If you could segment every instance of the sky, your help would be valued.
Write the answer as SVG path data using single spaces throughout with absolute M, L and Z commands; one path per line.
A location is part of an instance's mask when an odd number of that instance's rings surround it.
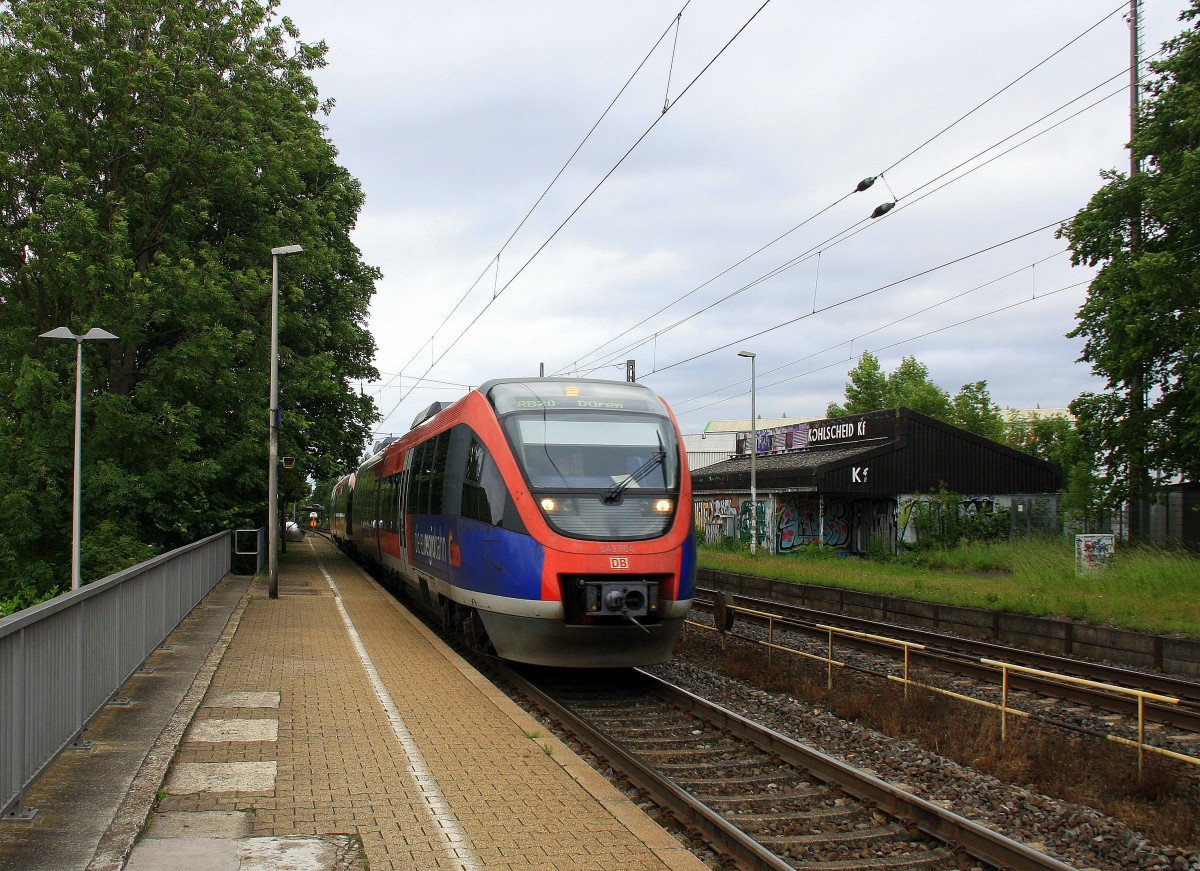
M 1129 169 L 1128 4 L 1112 0 L 1009 0 L 1005 3 L 857 0 L 822 5 L 785 0 L 605 0 L 598 2 L 427 0 L 281 0 L 307 42 L 326 41 L 328 66 L 313 75 L 323 98 L 337 102 L 323 122 L 343 164 L 362 184 L 367 200 L 352 237 L 366 262 L 383 270 L 369 317 L 382 381 L 361 386 L 380 406 L 379 434 L 405 432 L 420 409 L 494 378 L 544 374 L 624 379 L 626 359 L 634 359 L 638 378 L 669 401 L 685 433 L 700 432 L 709 420 L 749 418 L 751 363 L 736 352 L 754 352 L 756 409 L 761 417 L 816 417 L 843 398 L 849 371 L 868 350 L 890 371 L 911 354 L 949 394 L 982 379 L 1001 408 L 1063 408 L 1081 392 L 1105 389 L 1079 359 L 1083 341 L 1069 337 L 1092 270 L 1074 266 L 1055 230 L 1102 186 L 1101 169 Z M 1180 0 L 1144 0 L 1143 58 L 1183 29 Z M 871 220 L 875 207 L 895 201 L 892 211 Z

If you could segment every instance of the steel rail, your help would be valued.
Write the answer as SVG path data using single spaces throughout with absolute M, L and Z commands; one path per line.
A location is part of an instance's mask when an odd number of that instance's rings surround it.
M 1003 659 L 1014 664 L 1178 698 L 1178 705 L 1147 704 L 1147 710 L 1153 712 L 1155 721 L 1190 731 L 1200 731 L 1200 683 L 1027 650 L 880 621 L 832 613 L 786 603 L 734 595 L 736 608 L 757 611 L 775 610 L 778 626 L 823 637 L 828 633 L 811 620 L 877 634 L 885 633 L 898 640 L 922 644 L 925 649 L 913 651 L 913 657 L 930 660 L 975 677 L 996 677 L 996 669 L 982 663 L 982 659 Z M 1033 690 L 1069 701 L 1096 706 L 1122 714 L 1137 714 L 1137 702 L 1098 690 L 1072 686 L 1027 674 L 1014 681 L 1012 687 Z M 889 646 L 864 638 L 843 637 L 842 643 L 877 652 L 894 652 Z M 748 623 L 766 625 L 768 619 L 747 613 L 744 618 Z M 696 605 L 704 610 L 709 603 L 700 598 Z M 974 662 L 963 657 L 979 657 Z M 711 595 L 712 590 L 697 590 Z
M 850 627 L 863 627 L 866 632 L 885 628 L 892 636 L 975 655 L 997 658 L 995 654 L 1003 654 L 1016 663 L 1046 670 L 1083 672 L 1077 676 L 1113 683 L 1118 683 L 1152 692 L 1185 698 L 1200 704 L 1200 682 L 1168 675 L 1156 674 L 1082 659 L 1012 647 L 995 642 L 944 633 L 904 624 L 848 615 L 767 599 L 731 594 L 751 608 L 771 607 L 800 619 L 805 615 L 824 622 L 838 622 Z M 714 597 L 715 591 L 708 588 L 697 588 L 698 604 L 703 605 Z
M 1073 871 L 1071 866 L 925 800 L 639 669 L 638 674 L 666 701 L 716 725 L 824 781 L 947 844 L 956 845 L 985 863 L 1015 871 Z M 504 679 L 583 740 L 680 821 L 701 831 L 711 845 L 749 869 L 790 869 L 794 867 L 675 784 L 670 779 L 543 690 L 505 666 L 490 663 Z

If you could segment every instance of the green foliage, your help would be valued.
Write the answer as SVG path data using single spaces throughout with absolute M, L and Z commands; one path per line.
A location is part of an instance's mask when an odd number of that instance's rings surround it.
M 306 251 L 280 263 L 281 454 L 298 457 L 297 470 L 280 475 L 283 502 L 304 498 L 309 475 L 326 478 L 355 462 L 377 411 L 350 383 L 373 376 L 373 342 L 364 324 L 378 271 L 364 264 L 349 237 L 364 199 L 360 186 L 338 162 L 316 114 L 322 110 L 310 72 L 324 64 L 325 45 L 304 43 L 288 19 L 276 19 L 276 2 L 149 0 L 18 0 L 0 5 L 0 138 L 7 158 L 0 162 L 0 408 L 0 599 L 49 591 L 67 575 L 73 445 L 75 347 L 36 336 L 61 325 L 80 333 L 99 325 L 121 339 L 84 345 L 83 473 L 84 575 L 236 525 L 260 525 L 265 501 L 272 246 L 300 242 Z
M 846 404 L 829 403 L 826 412 L 828 417 L 835 418 L 902 406 L 993 440 L 1003 440 L 1005 426 L 999 407 L 991 399 L 986 380 L 964 385 L 953 398 L 930 379 L 928 368 L 911 356 L 904 357 L 893 372 L 885 375 L 876 357 L 869 352 L 864 352 L 855 368 L 850 371 L 850 379 L 845 388 Z
M 1008 508 L 996 507 L 991 512 L 970 512 L 963 514 L 961 518 L 962 530 L 962 539 L 966 542 L 982 542 L 1006 540 L 1011 536 L 1011 513 Z
M 1200 274 L 1200 187 L 1195 183 L 1200 169 L 1200 33 L 1193 27 L 1166 44 L 1167 57 L 1155 62 L 1131 147 L 1145 170 L 1132 176 L 1111 170 L 1102 173 L 1105 184 L 1059 233 L 1068 239 L 1075 263 L 1099 267 L 1071 336 L 1084 338 L 1083 357 L 1109 383 L 1106 394 L 1084 394 L 1071 407 L 1102 460 L 1103 474 L 1097 482 L 1112 503 L 1145 490 L 1145 469 L 1155 469 L 1168 479 L 1200 480 L 1200 309 L 1196 304 L 1196 289 Z M 1192 22 L 1200 15 L 1200 2 L 1194 2 L 1181 18 Z
M 156 556 L 159 552 L 157 548 L 142 543 L 112 519 L 104 519 L 82 536 L 80 548 L 82 583 L 86 584 Z
M 968 431 L 995 441 L 1005 441 L 1005 422 L 998 405 L 991 400 L 986 381 L 982 380 L 969 384 L 963 385 L 959 393 L 955 395 L 952 401 L 953 418 L 950 422 Z
M 961 511 L 961 498 L 958 494 L 949 492 L 943 483 L 937 492 L 924 496 L 918 494 L 914 497 L 911 509 L 911 522 L 916 538 L 915 549 L 953 548 L 963 540 L 964 526 Z
M 1098 531 L 1112 509 L 1110 498 L 1111 490 L 1099 471 L 1095 447 L 1098 437 L 1090 425 L 1090 418 L 1086 416 L 1075 424 L 1063 416 L 1030 417 L 1012 413 L 1007 422 L 1005 440 L 1010 447 L 1057 464 L 1064 473 L 1064 488 L 1060 496 L 1059 510 L 1067 525 L 1081 532 Z M 1082 398 L 1075 402 L 1076 409 L 1088 399 Z

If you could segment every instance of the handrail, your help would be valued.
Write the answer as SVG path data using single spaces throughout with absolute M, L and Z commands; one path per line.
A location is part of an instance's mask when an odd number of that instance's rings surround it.
M 37 811 L 23 807 L 23 796 L 30 786 L 64 750 L 72 746 L 85 747 L 82 731 L 181 621 L 230 570 L 230 533 L 225 531 L 145 561 L 80 588 L 0 619 L 0 820 L 31 820 Z
M 1165 704 L 1180 705 L 1179 698 L 1143 690 L 1133 689 L 981 657 L 975 660 L 980 664 L 1000 671 L 1001 702 L 997 704 L 910 679 L 910 652 L 928 649 L 924 644 L 823 624 L 815 624 L 815 628 L 827 633 L 827 652 L 824 656 L 775 643 L 776 622 L 795 628 L 794 621 L 780 615 L 723 602 L 722 618 L 715 627 L 687 620 L 687 625 L 720 633 L 724 650 L 726 633 L 731 630 L 735 613 L 767 621 L 768 638 L 764 641 L 740 635 L 732 636 L 767 648 L 768 668 L 772 666 L 772 652 L 777 650 L 827 664 L 827 687 L 833 688 L 833 667 L 844 667 L 847 663 L 834 659 L 834 640 L 836 636 L 854 637 L 903 650 L 903 675 L 887 678 L 903 685 L 906 699 L 910 686 L 1001 712 L 1001 741 L 1007 739 L 1007 716 L 1011 714 L 1028 718 L 1028 713 L 1009 706 L 1009 673 L 1014 672 L 1049 681 L 1076 685 L 1137 699 L 1137 739 L 1133 740 L 1109 733 L 1101 734 L 1106 740 L 1136 749 L 1139 776 L 1142 772 L 1144 753 L 1149 752 L 1192 765 L 1200 765 L 1199 758 L 1145 743 L 1145 701 L 1150 700 Z

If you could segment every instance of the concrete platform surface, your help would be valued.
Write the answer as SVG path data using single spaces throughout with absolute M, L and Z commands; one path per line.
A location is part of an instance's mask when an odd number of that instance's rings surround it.
M 312 535 L 303 544 L 291 543 L 281 561 L 279 599 L 270 600 L 262 578 L 249 586 L 213 651 L 217 661 L 202 669 L 157 743 L 170 745 L 168 753 L 150 751 L 137 776 L 104 785 L 126 799 L 86 860 L 40 867 L 185 871 L 222 868 L 264 871 L 346 869 L 702 869 L 704 865 L 532 718 L 490 684 L 325 540 Z M 6 863 L 9 825 L 0 829 L 0 869 L 34 867 Z M 157 759 L 171 758 L 169 770 Z

